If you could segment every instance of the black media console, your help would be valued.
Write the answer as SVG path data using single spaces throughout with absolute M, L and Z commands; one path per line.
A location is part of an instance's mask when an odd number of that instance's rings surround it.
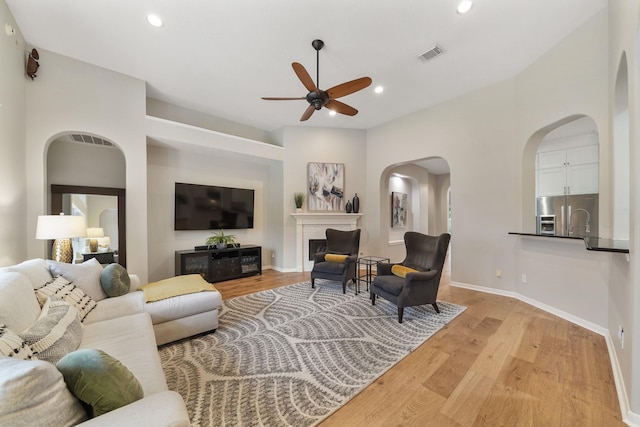
M 224 249 L 184 250 L 175 252 L 175 275 L 197 274 L 201 274 L 206 281 L 212 283 L 255 275 L 260 275 L 262 270 L 261 259 L 261 246 L 244 245 L 239 247 L 232 247 Z

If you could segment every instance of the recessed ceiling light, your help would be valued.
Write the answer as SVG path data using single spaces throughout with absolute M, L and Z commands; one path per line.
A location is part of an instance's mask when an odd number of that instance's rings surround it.
M 378 94 L 383 92 L 384 90 L 385 89 L 381 86 L 376 86 L 374 90 L 375 93 L 379 93 Z
M 329 115 L 331 116 L 335 116 L 337 113 L 335 111 L 331 110 L 329 110 Z
M 147 20 L 149 23 L 150 24 L 155 27 L 161 27 L 163 24 L 163 22 L 161 18 L 156 15 L 151 14 L 147 16 Z
M 467 13 L 468 12 L 469 12 L 473 5 L 473 1 L 471 0 L 462 0 L 459 4 L 457 8 L 457 13 L 462 15 Z

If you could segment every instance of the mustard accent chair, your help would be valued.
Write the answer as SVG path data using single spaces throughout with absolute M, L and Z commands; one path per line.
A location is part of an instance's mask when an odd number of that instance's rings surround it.
M 315 279 L 323 279 L 341 282 L 343 287 L 343 293 L 346 293 L 346 286 L 347 282 L 352 281 L 355 285 L 357 261 L 359 250 L 360 236 L 361 230 L 359 229 L 348 231 L 344 231 L 328 228 L 325 232 L 327 244 L 325 251 L 314 254 L 314 264 L 311 273 L 311 282 L 312 288 L 315 288 Z M 344 262 L 326 261 L 324 255 L 329 254 L 348 255 Z
M 437 303 L 437 295 L 441 276 L 450 240 L 450 234 L 444 233 L 439 236 L 431 236 L 415 232 L 406 232 L 404 236 L 406 251 L 406 258 L 400 263 L 378 263 L 378 270 L 370 288 L 370 295 L 373 306 L 377 295 L 395 304 L 398 308 L 398 320 L 401 324 L 403 320 L 403 312 L 405 307 L 427 304 L 431 304 L 436 312 L 440 312 Z M 410 272 L 403 278 L 392 273 L 392 266 L 399 264 L 419 271 Z

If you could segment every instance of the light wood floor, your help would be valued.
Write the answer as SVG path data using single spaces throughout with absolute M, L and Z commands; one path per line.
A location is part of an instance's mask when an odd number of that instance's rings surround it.
M 604 337 L 515 299 L 449 286 L 449 275 L 445 270 L 439 292 L 439 299 L 466 306 L 467 310 L 322 423 L 320 427 L 345 426 L 623 426 L 609 358 Z M 215 284 L 224 299 L 308 280 L 310 273 L 281 273 L 265 269 L 263 275 Z

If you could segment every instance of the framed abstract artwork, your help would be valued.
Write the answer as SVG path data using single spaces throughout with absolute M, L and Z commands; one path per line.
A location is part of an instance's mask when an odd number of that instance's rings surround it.
M 336 163 L 308 163 L 308 209 L 311 211 L 344 211 L 344 164 Z
M 392 192 L 391 203 L 391 228 L 403 228 L 406 226 L 407 212 L 407 194 L 399 192 Z

